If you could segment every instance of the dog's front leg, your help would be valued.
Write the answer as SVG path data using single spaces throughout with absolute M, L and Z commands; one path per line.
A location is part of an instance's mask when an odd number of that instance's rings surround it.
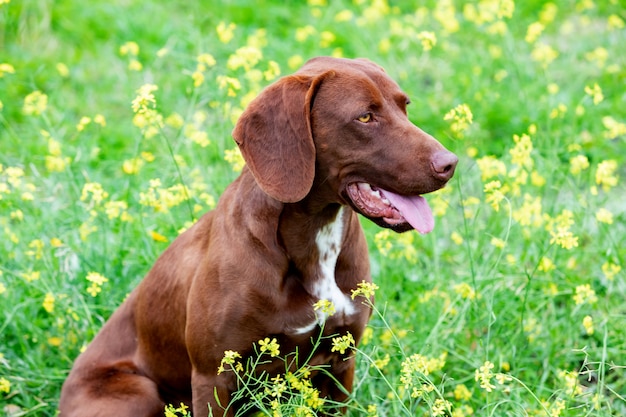
M 192 374 L 193 417 L 205 417 L 209 416 L 216 417 L 232 417 L 234 414 L 232 408 L 227 408 L 229 404 L 231 391 L 229 387 L 230 382 L 226 375 L 215 376 L 208 376 L 194 370 Z

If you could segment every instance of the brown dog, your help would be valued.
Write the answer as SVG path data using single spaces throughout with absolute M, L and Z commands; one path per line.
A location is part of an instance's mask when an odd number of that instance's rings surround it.
M 62 417 L 163 416 L 164 405 L 184 403 L 192 407 L 194 417 L 207 416 L 209 403 L 215 416 L 224 414 L 214 396 L 224 406 L 237 386 L 234 372 L 217 373 L 226 349 L 249 355 L 255 342 L 268 336 L 277 338 L 282 354 L 298 350 L 300 357 L 309 357 L 315 336 L 351 333 L 358 343 L 371 309 L 349 296 L 359 283 L 371 280 L 366 242 L 356 214 L 360 213 L 379 225 L 400 232 L 415 229 L 424 234 L 433 228 L 433 217 L 422 195 L 443 187 L 453 174 L 458 159 L 433 138 L 412 124 L 407 117 L 408 98 L 380 67 L 366 60 L 315 58 L 304 65 L 295 75 L 287 76 L 265 89 L 243 113 L 232 133 L 247 163 L 240 177 L 227 188 L 216 207 L 174 241 L 77 360 L 64 385 L 59 406 Z M 352 387 L 355 360 L 331 351 L 330 343 L 326 338 L 312 355 L 311 364 L 328 364 L 331 373 L 349 392 Z M 322 395 L 342 402 L 347 397 L 331 378 L 320 375 L 313 380 Z M 337 312 L 329 317 L 315 312 L 312 304 L 323 299 L 333 302 Z M 263 368 L 270 373 L 284 372 L 283 362 Z

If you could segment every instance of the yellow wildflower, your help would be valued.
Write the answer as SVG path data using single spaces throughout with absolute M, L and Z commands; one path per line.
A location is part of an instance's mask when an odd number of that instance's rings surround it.
M 371 282 L 363 281 L 357 285 L 357 289 L 351 291 L 351 298 L 354 300 L 357 296 L 361 296 L 365 298 L 369 299 L 374 296 L 376 290 L 380 289 L 377 285 Z
M 454 287 L 454 291 L 458 294 L 463 298 L 465 299 L 472 300 L 476 299 L 476 292 L 473 287 L 466 283 L 459 283 L 461 284 L 456 284 Z
M 475 381 L 480 381 L 480 387 L 489 392 L 490 392 L 497 387 L 491 383 L 491 379 L 495 376 L 492 370 L 494 368 L 494 364 L 489 361 L 485 361 L 483 365 L 480 368 L 475 370 Z
M 167 237 L 155 231 L 150 231 L 150 235 L 152 239 L 156 242 L 166 242 L 168 241 Z
M 486 196 L 486 202 L 492 206 L 495 211 L 499 211 L 500 203 L 506 198 L 502 190 L 503 189 L 502 185 L 500 181 L 495 180 L 485 184 L 484 188 L 484 192 Z
M 417 34 L 417 39 L 421 42 L 423 50 L 425 51 L 429 51 L 436 45 L 437 41 L 437 40 L 436 36 L 434 32 L 427 31 L 423 31 Z
M 10 381 L 3 377 L 0 377 L 0 392 L 9 393 L 11 389 L 11 385 Z
M 578 155 L 570 158 L 570 171 L 573 175 L 577 175 L 581 173 L 581 172 L 589 167 L 589 162 L 588 158 L 584 155 Z
M 333 352 L 339 352 L 342 356 L 346 351 L 347 350 L 355 346 L 355 341 L 353 337 L 350 332 L 347 332 L 346 335 L 332 338 L 332 342 L 333 346 L 331 350 Z
M 15 73 L 15 69 L 14 68 L 11 64 L 5 63 L 0 63 L 0 78 L 3 78 L 5 74 L 13 74 Z
M 481 172 L 481 180 L 485 181 L 492 178 L 506 175 L 507 171 L 506 164 L 495 157 L 496 156 L 489 155 L 476 160 L 476 162 Z
M 55 296 L 51 293 L 47 293 L 42 304 L 43 308 L 49 313 L 52 313 L 54 310 Z
M 457 134 L 458 137 L 463 137 L 463 132 L 466 131 L 473 122 L 473 115 L 470 108 L 467 104 L 460 104 L 454 108 L 444 115 L 444 121 L 451 121 L 451 125 L 450 127 L 453 133 Z
M 313 306 L 315 311 L 319 310 L 323 313 L 329 315 L 327 316 L 332 316 L 336 311 L 336 309 L 333 303 L 329 300 L 325 299 L 322 299 L 313 304 Z
M 576 305 L 579 305 L 587 303 L 590 304 L 595 304 L 598 299 L 595 292 L 589 284 L 580 285 L 575 288 L 575 294 L 573 297 Z
M 595 216 L 597 221 L 601 223 L 610 224 L 614 223 L 613 222 L 613 215 L 608 209 L 604 208 L 599 208 L 601 209 L 597 210 Z
M 602 118 L 602 122 L 606 130 L 604 133 L 604 137 L 610 140 L 615 139 L 621 136 L 626 136 L 626 123 L 619 122 L 610 116 L 606 116 Z
M 544 26 L 541 22 L 534 22 L 528 26 L 527 31 L 525 38 L 525 41 L 530 44 L 534 43 L 536 41 L 543 31 L 545 27 Z
M 607 19 L 607 26 L 609 30 L 616 30 L 623 29 L 625 26 L 624 20 L 619 16 L 615 14 L 611 14 Z
M 520 166 L 528 168 L 532 167 L 533 163 L 531 156 L 533 149 L 533 145 L 530 136 L 526 134 L 522 134 L 521 136 L 513 135 L 515 145 L 509 152 L 512 158 L 512 163 Z
M 604 191 L 608 191 L 612 187 L 616 186 L 618 182 L 618 178 L 615 172 L 618 166 L 616 160 L 605 160 L 598 165 L 595 176 L 596 184 L 601 185 Z
M 587 86 L 584 87 L 584 92 L 588 95 L 592 97 L 594 105 L 598 105 L 599 103 L 603 101 L 604 98 L 601 87 L 596 83 L 592 86 L 593 87 Z
M 132 56 L 137 56 L 139 52 L 139 46 L 136 42 L 132 41 L 129 41 L 120 46 L 119 51 L 120 55 L 123 56 L 129 55 Z
M 601 269 L 607 280 L 612 281 L 613 281 L 615 277 L 621 270 L 621 266 L 616 264 L 612 264 L 611 262 L 606 262 L 602 265 Z
M 276 338 L 272 338 L 266 337 L 265 339 L 257 341 L 260 348 L 260 352 L 263 353 L 268 352 L 271 357 L 277 357 L 280 353 L 279 349 L 279 345 Z
M 534 48 L 531 53 L 531 58 L 540 64 L 545 68 L 551 63 L 558 57 L 558 52 L 553 48 L 549 45 L 542 43 L 538 43 Z
M 46 110 L 48 101 L 48 96 L 40 91 L 37 90 L 27 95 L 24 99 L 23 109 L 23 113 L 27 115 L 33 115 L 35 116 L 40 115 Z
M 234 37 L 234 32 L 237 26 L 233 23 L 226 24 L 225 22 L 221 22 L 217 25 L 216 30 L 219 41 L 225 44 L 229 43 Z
M 584 328 L 587 335 L 593 335 L 594 331 L 593 322 L 593 320 L 591 316 L 588 315 L 584 317 L 582 324 Z
M 65 64 L 61 62 L 57 63 L 55 67 L 57 71 L 62 78 L 66 78 L 69 76 L 70 72 L 70 71 L 66 64 Z
M 354 17 L 354 13 L 350 10 L 344 9 L 336 14 L 334 17 L 334 21 L 337 22 L 344 22 L 349 21 Z

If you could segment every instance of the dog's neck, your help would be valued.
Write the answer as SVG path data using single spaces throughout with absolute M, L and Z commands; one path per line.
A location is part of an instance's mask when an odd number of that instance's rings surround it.
M 300 281 L 300 285 L 316 300 L 326 300 L 331 302 L 338 317 L 346 317 L 351 315 L 355 312 L 355 308 L 349 296 L 338 285 L 335 275 L 336 267 L 345 237 L 349 231 L 348 227 L 351 209 L 337 204 L 329 205 L 310 220 L 310 214 L 306 214 L 297 205 L 286 205 L 279 225 L 279 230 L 285 248 L 288 252 L 293 269 Z M 296 329 L 296 333 L 306 333 L 326 320 L 328 314 L 318 311 L 316 320 L 300 328 Z M 301 221 L 306 217 L 311 221 Z

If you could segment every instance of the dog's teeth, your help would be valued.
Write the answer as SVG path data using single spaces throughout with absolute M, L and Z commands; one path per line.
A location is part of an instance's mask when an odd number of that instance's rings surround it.
M 391 205 L 390 201 L 386 198 L 382 198 L 382 202 L 387 205 Z
M 358 185 L 360 189 L 362 189 L 364 191 L 368 191 L 372 192 L 373 190 L 371 188 L 370 184 L 366 183 L 359 183 Z

